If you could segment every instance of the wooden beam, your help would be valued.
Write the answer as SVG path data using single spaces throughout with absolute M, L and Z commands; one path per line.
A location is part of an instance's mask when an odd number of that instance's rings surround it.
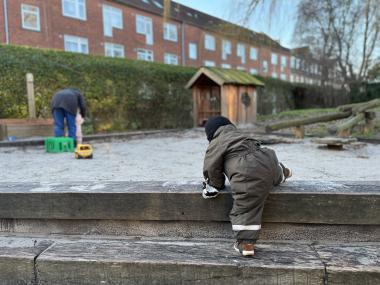
M 365 117 L 364 113 L 358 113 L 357 115 L 353 116 L 352 115 L 349 119 L 338 125 L 334 125 L 328 128 L 329 133 L 334 134 L 338 134 L 338 136 L 345 137 L 349 136 L 351 128 L 361 121 L 362 121 L 366 118 Z
M 302 125 L 315 124 L 313 123 L 323 122 L 341 119 L 349 117 L 351 114 L 351 112 L 338 112 L 334 113 L 330 113 L 322 115 L 312 117 L 293 120 L 279 122 L 267 125 L 266 128 L 266 132 L 269 132 L 285 128 L 301 126 Z

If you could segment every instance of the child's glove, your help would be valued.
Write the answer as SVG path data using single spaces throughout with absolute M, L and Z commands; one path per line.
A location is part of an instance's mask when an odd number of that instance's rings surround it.
M 204 199 L 216 198 L 214 197 L 218 196 L 219 192 L 216 188 L 213 187 L 208 184 L 206 183 L 208 182 L 203 182 L 203 188 L 202 195 Z

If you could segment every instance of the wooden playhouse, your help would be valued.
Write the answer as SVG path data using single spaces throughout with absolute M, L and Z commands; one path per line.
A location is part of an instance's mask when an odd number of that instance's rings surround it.
M 193 108 L 194 126 L 196 127 L 204 125 L 208 118 L 219 115 L 229 118 L 234 124 L 239 125 L 254 123 L 256 121 L 257 109 L 257 88 L 265 86 L 263 83 L 251 75 L 243 71 L 208 67 L 201 67 L 198 71 L 191 79 L 185 87 L 192 90 L 193 102 Z

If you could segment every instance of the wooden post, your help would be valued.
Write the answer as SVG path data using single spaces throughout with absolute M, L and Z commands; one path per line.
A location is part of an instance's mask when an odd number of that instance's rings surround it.
M 26 76 L 27 88 L 28 106 L 29 114 L 29 118 L 33 119 L 36 118 L 35 100 L 34 89 L 34 81 L 33 74 L 29 73 L 27 73 Z
M 299 125 L 301 126 L 297 126 L 293 127 L 293 131 L 295 138 L 299 139 L 303 139 L 305 135 L 305 130 L 304 125 Z
M 4 140 L 8 137 L 7 130 L 7 126 L 4 124 L 0 124 L 0 141 Z
M 376 113 L 374 112 L 365 112 L 365 124 L 363 132 L 366 135 L 368 135 L 373 131 L 375 124 Z

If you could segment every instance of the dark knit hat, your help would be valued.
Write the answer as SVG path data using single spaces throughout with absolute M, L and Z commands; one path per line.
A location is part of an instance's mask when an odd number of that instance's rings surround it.
M 215 133 L 219 127 L 227 125 L 232 124 L 228 118 L 221 116 L 215 116 L 217 117 L 212 117 L 208 119 L 205 125 L 205 130 L 207 137 L 208 141 L 211 142 Z

